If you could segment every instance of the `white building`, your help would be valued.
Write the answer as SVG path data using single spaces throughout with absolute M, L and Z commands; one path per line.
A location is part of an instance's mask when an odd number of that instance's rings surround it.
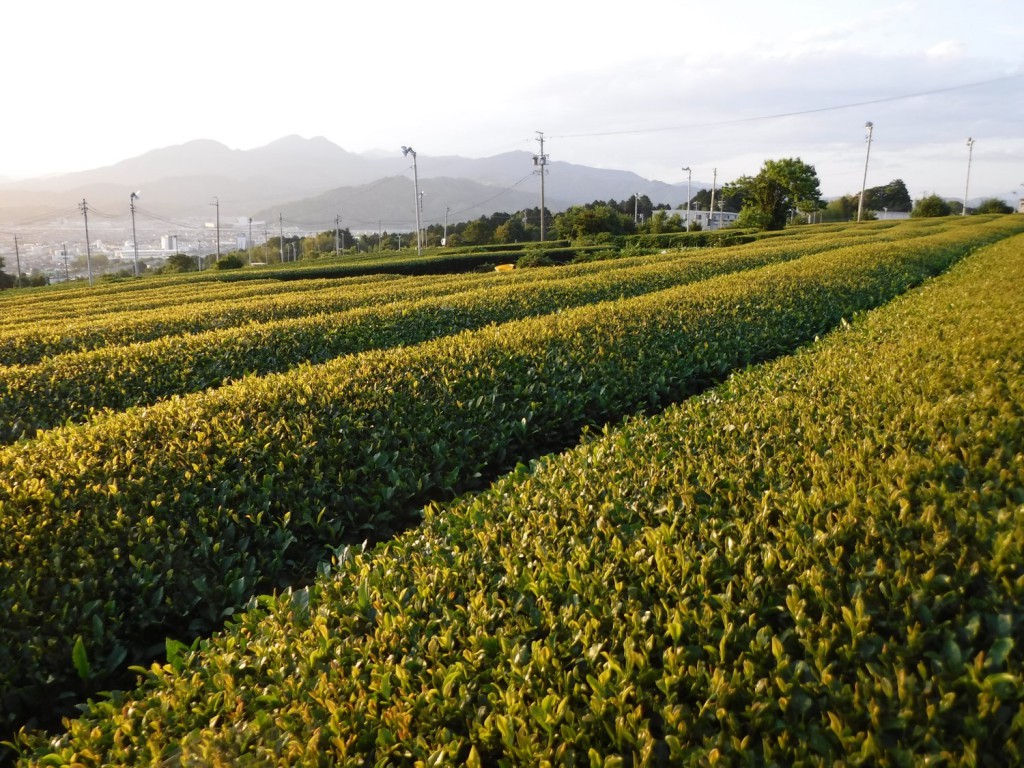
M 699 225 L 702 230 L 718 230 L 729 226 L 735 223 L 740 214 L 734 212 L 718 211 L 712 213 L 709 220 L 709 211 L 691 210 L 689 214 L 690 220 L 693 224 Z M 685 228 L 687 217 L 687 213 L 685 209 L 679 210 L 674 210 L 666 213 L 673 216 L 678 215 Z

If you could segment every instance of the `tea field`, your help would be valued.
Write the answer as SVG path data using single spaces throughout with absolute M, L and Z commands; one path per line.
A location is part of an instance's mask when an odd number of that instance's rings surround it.
M 1024 750 L 1023 630 L 1024 567 L 1024 218 L 1010 215 L 799 229 L 754 243 L 498 274 L 138 284 L 0 296 L 0 608 L 0 720 L 25 765 L 516 765 L 1015 764 Z M 61 726 L 47 717 L 87 698 Z

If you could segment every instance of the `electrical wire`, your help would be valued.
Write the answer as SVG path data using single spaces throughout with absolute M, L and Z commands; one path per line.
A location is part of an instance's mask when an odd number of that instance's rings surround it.
M 717 127 L 792 117 L 890 102 L 972 88 L 1017 79 L 1021 79 L 1024 75 L 1016 74 L 998 78 L 930 90 L 909 94 L 905 94 L 837 105 L 807 109 L 790 112 L 720 121 L 672 126 L 654 127 L 598 132 L 555 135 L 551 137 L 556 139 L 598 137 L 675 131 Z

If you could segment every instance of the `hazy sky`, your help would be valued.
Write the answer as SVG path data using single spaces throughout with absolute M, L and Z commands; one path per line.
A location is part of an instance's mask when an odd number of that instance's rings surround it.
M 915 198 L 929 192 L 963 195 L 968 161 L 967 137 L 974 137 L 970 196 L 1024 194 L 1024 16 L 1020 0 L 857 0 L 742 0 L 726 3 L 680 1 L 493 3 L 476 0 L 341 2 L 234 0 L 126 0 L 5 2 L 0 12 L 3 115 L 0 125 L 0 177 L 22 177 L 105 166 L 152 149 L 206 137 L 245 150 L 290 134 L 325 137 L 349 151 L 416 149 L 422 160 L 447 153 L 479 158 L 515 149 L 537 152 L 536 131 L 544 131 L 550 159 L 631 171 L 668 182 L 686 181 L 681 166 L 692 166 L 694 180 L 710 181 L 715 167 L 720 182 L 757 171 L 764 159 L 797 156 L 816 167 L 826 196 L 858 191 L 864 169 L 866 120 L 875 123 L 867 186 L 903 177 Z

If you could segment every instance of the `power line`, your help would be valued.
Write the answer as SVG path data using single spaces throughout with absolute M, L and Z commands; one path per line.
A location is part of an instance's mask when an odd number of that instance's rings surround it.
M 587 133 L 566 134 L 558 135 L 553 138 L 583 138 L 664 132 L 726 126 L 759 121 L 763 121 L 840 110 L 902 100 L 972 88 L 1022 78 L 1024 75 L 1010 75 L 1008 76 L 909 94 L 905 94 L 849 103 L 776 114 L 758 116 L 721 121 L 670 126 Z

